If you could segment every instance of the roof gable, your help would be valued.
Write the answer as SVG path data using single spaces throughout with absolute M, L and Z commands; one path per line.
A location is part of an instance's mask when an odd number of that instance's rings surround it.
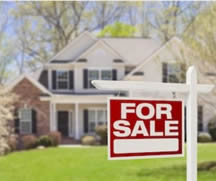
M 84 51 L 94 44 L 97 40 L 97 38 L 92 35 L 92 34 L 86 31 L 85 31 L 76 38 L 73 40 L 58 53 L 52 58 L 49 61 L 49 63 L 54 63 L 58 62 L 58 63 L 62 62 L 63 63 L 72 62 Z
M 10 90 L 11 90 L 23 80 L 26 79 L 29 81 L 36 87 L 44 93 L 49 94 L 47 95 L 52 95 L 46 88 L 37 81 L 29 76 L 29 75 L 24 74 L 20 76 L 16 79 L 16 80 L 7 86 L 7 89 Z
M 84 58 L 93 51 L 96 49 L 94 48 L 101 47 L 105 49 L 105 50 L 109 52 L 117 59 L 122 60 L 124 61 L 125 59 L 122 55 L 118 54 L 120 53 L 118 52 L 106 43 L 104 40 L 100 39 L 95 43 L 95 44 L 90 47 L 85 51 L 78 57 L 77 57 L 76 61 L 78 61 L 80 59 Z
M 144 59 L 140 65 L 139 65 L 127 75 L 126 75 L 124 79 L 126 80 L 131 76 L 132 76 L 141 70 L 147 63 L 151 61 L 155 58 L 161 53 L 164 51 L 170 51 L 168 52 L 175 51 L 176 55 L 177 57 L 177 54 L 180 54 L 182 49 L 186 49 L 183 42 L 182 41 L 182 40 L 177 37 L 173 37 L 173 38 L 164 44 L 159 48 L 151 54 L 145 59 Z M 170 48 L 172 49 L 169 49 Z

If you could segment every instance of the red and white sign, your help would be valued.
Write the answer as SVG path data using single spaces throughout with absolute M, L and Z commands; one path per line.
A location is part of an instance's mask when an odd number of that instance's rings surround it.
M 183 156 L 184 134 L 184 125 L 183 127 L 184 119 L 184 106 L 183 101 L 179 100 L 149 100 L 141 99 L 119 98 L 110 98 L 108 101 L 108 139 L 109 159 L 119 159 L 161 157 L 172 157 Z

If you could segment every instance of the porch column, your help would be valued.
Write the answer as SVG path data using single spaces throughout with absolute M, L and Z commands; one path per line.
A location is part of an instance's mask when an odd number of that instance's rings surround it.
M 75 138 L 78 139 L 79 139 L 79 106 L 77 102 L 75 105 Z

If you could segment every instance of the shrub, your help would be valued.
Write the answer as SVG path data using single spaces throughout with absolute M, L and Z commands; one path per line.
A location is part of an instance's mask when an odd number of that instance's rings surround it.
M 210 119 L 208 126 L 209 133 L 214 141 L 216 141 L 216 118 L 215 118 L 211 120 Z
M 83 136 L 81 139 L 81 143 L 84 145 L 96 145 L 96 138 L 93 136 Z
M 99 137 L 100 135 L 100 142 L 102 145 L 106 145 L 107 143 L 107 126 L 105 125 L 99 125 L 101 126 L 97 126 L 96 129 L 96 133 Z
M 205 171 L 214 170 L 216 167 L 216 161 L 204 161 L 206 162 L 202 162 L 198 164 L 198 170 L 201 171 Z
M 61 133 L 57 131 L 52 131 L 54 132 L 50 132 L 48 136 L 51 138 L 53 145 L 54 146 L 58 146 L 61 142 Z
M 198 136 L 198 142 L 204 143 L 209 142 L 213 141 L 212 140 L 212 138 L 210 134 L 208 133 L 200 133 Z
M 8 140 L 8 144 L 10 149 L 10 151 L 15 151 L 17 148 L 17 144 L 18 144 L 17 140 L 17 136 L 13 135 L 11 136 L 10 136 Z
M 46 136 L 41 136 L 38 141 L 38 145 L 45 146 L 43 147 L 48 147 L 53 146 L 53 143 L 52 138 L 48 137 L 50 136 L 44 135 Z
M 28 135 L 23 137 L 22 138 L 22 142 L 24 149 L 30 149 L 38 147 L 37 146 L 37 138 L 33 135 Z

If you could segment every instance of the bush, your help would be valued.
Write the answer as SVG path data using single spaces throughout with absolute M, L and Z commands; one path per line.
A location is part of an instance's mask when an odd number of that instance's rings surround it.
M 81 139 L 81 143 L 84 145 L 96 145 L 96 138 L 93 136 L 83 136 Z
M 53 146 L 53 142 L 51 138 L 49 136 L 45 135 L 46 136 L 41 136 L 38 141 L 38 145 L 45 146 L 43 147 L 48 147 Z
M 202 143 L 211 142 L 212 141 L 212 137 L 211 136 L 209 133 L 200 133 L 198 136 L 198 142 Z
M 96 133 L 99 137 L 100 135 L 100 142 L 102 145 L 106 145 L 107 143 L 107 126 L 105 125 L 99 125 L 101 126 L 97 126 L 96 129 Z
M 201 171 L 207 171 L 212 170 L 213 171 L 216 167 L 216 161 L 204 161 L 206 162 L 202 162 L 198 164 L 198 170 Z
M 17 136 L 13 135 L 11 136 L 10 136 L 8 140 L 8 144 L 10 149 L 10 151 L 15 151 L 17 148 L 17 144 L 18 144 L 17 140 Z
M 216 141 L 216 118 L 215 118 L 211 120 L 210 119 L 208 126 L 209 133 L 214 141 Z
M 61 133 L 57 131 L 52 131 L 54 132 L 50 132 L 48 136 L 51 138 L 53 145 L 54 146 L 58 146 L 61 142 Z
M 24 149 L 30 149 L 38 147 L 37 146 L 37 138 L 33 135 L 28 135 L 23 137 L 22 138 L 22 142 Z

